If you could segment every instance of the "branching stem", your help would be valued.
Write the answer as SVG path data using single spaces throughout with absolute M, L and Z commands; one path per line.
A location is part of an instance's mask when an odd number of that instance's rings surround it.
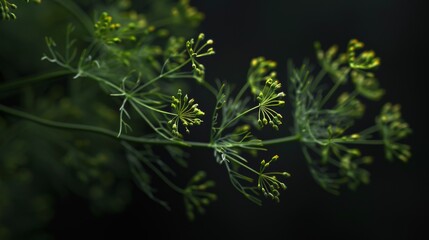
M 94 133 L 129 142 L 145 144 L 158 145 L 175 145 L 187 147 L 215 148 L 220 146 L 209 143 L 203 142 L 185 141 L 176 141 L 165 139 L 158 139 L 152 138 L 138 137 L 127 135 L 122 135 L 118 136 L 116 131 L 112 131 L 104 128 L 93 126 L 81 124 L 76 124 L 60 122 L 44 119 L 0 104 L 0 111 L 9 115 L 27 120 L 38 124 L 50 127 L 62 129 L 89 132 Z M 264 145 L 270 145 L 279 144 L 287 142 L 299 141 L 301 136 L 295 135 L 281 138 L 267 140 L 263 140 L 262 143 Z

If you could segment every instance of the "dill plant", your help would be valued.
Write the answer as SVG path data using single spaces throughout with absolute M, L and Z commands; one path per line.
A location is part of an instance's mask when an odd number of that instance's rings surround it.
M 96 203 L 117 194 L 111 204 L 123 205 L 119 199 L 124 195 L 114 181 L 126 182 L 132 180 L 148 197 L 167 209 L 171 208 L 167 200 L 159 198 L 152 179 L 157 178 L 174 191 L 183 196 L 187 216 L 192 219 L 218 197 L 213 188 L 215 184 L 204 171 L 197 171 L 185 185 L 181 185 L 170 161 L 160 157 L 159 149 L 167 153 L 179 166 L 187 167 L 190 148 L 205 148 L 226 173 L 233 187 L 246 198 L 260 206 L 265 199 L 280 202 L 281 192 L 285 190 L 289 172 L 276 168 L 276 162 L 284 160 L 273 152 L 268 160 L 259 158 L 258 152 L 267 150 L 272 145 L 299 142 L 304 158 L 315 181 L 328 192 L 338 194 L 343 186 L 353 189 L 369 182 L 369 172 L 364 168 L 374 160 L 364 152 L 367 145 L 383 146 L 387 159 L 406 162 L 411 156 L 410 147 L 401 141 L 412 132 L 402 117 L 399 105 L 386 103 L 378 116 L 368 116 L 376 119 L 373 126 L 359 130 L 354 127 L 356 122 L 365 116 L 365 101 L 379 101 L 385 93 L 374 74 L 381 61 L 373 51 L 364 50 L 364 44 L 353 38 L 341 53 L 338 45 L 323 49 L 319 42 L 314 45 L 319 68 L 307 62 L 297 66 L 291 61 L 288 66 L 288 76 L 276 76 L 277 63 L 260 56 L 251 60 L 246 84 L 234 89 L 227 83 L 205 79 L 205 59 L 215 54 L 215 42 L 203 33 L 184 38 L 192 33 L 204 16 L 186 1 L 158 1 L 141 13 L 132 10 L 130 1 L 111 1 L 111 5 L 97 5 L 93 20 L 72 1 L 65 0 L 55 2 L 78 17 L 78 23 L 64 28 L 65 41 L 46 36 L 46 51 L 41 59 L 56 65 L 56 70 L 20 80 L 11 80 L 0 85 L 0 92 L 10 92 L 16 89 L 30 87 L 48 79 L 64 79 L 70 82 L 68 86 L 77 90 L 69 96 L 60 96 L 61 106 L 53 107 L 49 103 L 52 99 L 41 97 L 37 99 L 39 106 L 51 106 L 39 115 L 23 106 L 0 104 L 3 140 L 0 191 L 3 197 L 8 190 L 6 184 L 20 180 L 13 177 L 20 169 L 4 167 L 18 159 L 15 145 L 20 141 L 10 129 L 22 127 L 21 119 L 49 127 L 40 129 L 57 141 L 42 140 L 60 149 L 62 170 L 78 173 L 72 180 L 93 186 L 83 191 Z M 257 134 L 266 127 L 276 129 L 283 128 L 285 118 L 294 120 L 286 122 L 291 130 L 290 135 L 278 135 L 271 139 L 258 139 Z M 187 85 L 193 85 L 207 92 L 215 103 L 213 109 L 194 98 Z M 102 144 L 92 143 L 100 135 L 110 137 L 116 144 L 119 155 L 103 148 Z M 17 6 L 7 1 L 0 1 L 3 19 L 15 19 L 16 15 L 10 11 Z M 201 136 L 201 124 L 211 127 L 205 134 L 208 140 L 203 142 L 189 141 L 197 130 Z M 293 106 L 291 117 L 281 114 L 286 100 Z M 57 128 L 72 133 L 63 138 L 56 136 Z M 99 114 L 98 121 L 85 122 L 90 114 Z M 34 133 L 30 131 L 22 138 L 31 141 Z M 25 149 L 29 154 L 37 157 L 37 149 Z M 126 158 L 129 164 L 118 163 L 116 158 Z M 24 165 L 28 164 L 28 156 L 22 156 Z M 86 105 L 91 101 L 96 102 L 95 108 Z M 88 90 L 81 85 L 94 83 Z M 95 148 L 105 153 L 97 156 Z

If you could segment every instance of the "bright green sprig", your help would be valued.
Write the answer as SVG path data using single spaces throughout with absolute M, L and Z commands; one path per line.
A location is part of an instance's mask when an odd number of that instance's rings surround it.
M 118 37 L 114 36 L 117 31 L 121 26 L 121 25 L 122 24 L 113 22 L 113 17 L 106 12 L 103 12 L 100 16 L 98 21 L 96 22 L 94 26 L 95 32 L 95 36 L 106 42 L 108 44 L 118 43 L 122 41 L 122 39 Z
M 383 107 L 380 115 L 377 117 L 376 121 L 381 133 L 383 139 L 385 150 L 386 159 L 391 160 L 398 159 L 404 162 L 407 162 L 411 156 L 410 147 L 411 146 L 404 144 L 398 142 L 408 136 L 411 132 L 409 125 L 402 119 L 400 109 L 400 105 L 393 105 L 387 102 Z
M 196 27 L 202 20 L 204 18 L 204 14 L 200 12 L 194 7 L 190 5 L 190 0 L 180 0 L 178 4 L 174 7 L 173 8 L 171 12 L 174 22 L 181 24 L 188 25 L 192 27 Z
M 357 56 L 356 54 L 356 50 L 362 49 L 364 47 L 364 43 L 361 42 L 356 39 L 353 39 L 349 41 L 347 53 L 349 61 L 349 64 L 352 69 L 357 69 L 368 70 L 373 69 L 379 66 L 380 64 L 380 59 L 376 56 L 374 51 L 363 51 L 362 53 Z
M 375 77 L 373 73 L 360 71 L 355 70 L 357 71 L 352 71 L 351 75 L 353 83 L 355 84 L 356 90 L 359 93 L 363 96 L 371 100 L 378 100 L 383 96 L 385 92 L 384 90 L 380 88 L 378 80 Z
M 328 73 L 333 81 L 336 82 L 345 83 L 347 80 L 347 76 L 350 70 L 347 64 L 348 63 L 347 54 L 345 53 L 338 53 L 338 46 L 336 45 L 331 46 L 328 50 L 324 51 L 323 50 L 320 43 L 316 42 L 314 46 L 316 51 L 316 56 L 322 69 Z
M 278 125 L 282 124 L 281 120 L 283 117 L 281 114 L 272 109 L 272 107 L 280 106 L 284 106 L 285 102 L 284 100 L 279 100 L 287 95 L 283 92 L 276 93 L 281 88 L 281 84 L 277 80 L 267 79 L 264 87 L 257 97 L 259 103 L 258 122 L 261 127 L 269 123 L 274 129 L 278 130 Z
M 168 122 L 172 129 L 173 134 L 178 137 L 183 137 L 179 130 L 180 122 L 184 126 L 187 133 L 190 133 L 188 126 L 199 125 L 203 122 L 199 117 L 204 115 L 205 113 L 198 108 L 198 104 L 196 104 L 194 99 L 189 99 L 187 94 L 182 97 L 182 92 L 180 88 L 177 94 L 177 98 L 174 96 L 172 96 L 172 101 L 171 106 L 174 112 L 175 112 L 175 116 L 171 119 Z
M 215 182 L 211 180 L 205 181 L 206 175 L 205 171 L 199 171 L 191 178 L 183 192 L 185 206 L 187 215 L 190 220 L 195 220 L 195 212 L 202 214 L 205 212 L 204 207 L 208 205 L 217 199 L 217 195 L 207 191 L 215 186 Z
M 188 53 L 191 60 L 193 70 L 195 79 L 199 82 L 203 82 L 204 80 L 205 73 L 205 69 L 204 65 L 200 63 L 197 59 L 203 57 L 215 54 L 215 52 L 213 48 L 208 46 L 213 45 L 214 41 L 210 39 L 205 42 L 201 47 L 200 45 L 201 41 L 203 41 L 205 37 L 204 33 L 200 33 L 196 41 L 193 38 L 186 42 L 186 49 Z
M 265 197 L 268 197 L 277 202 L 281 202 L 279 198 L 280 194 L 279 190 L 286 190 L 286 186 L 282 181 L 278 180 L 277 176 L 289 177 L 290 175 L 289 173 L 285 172 L 266 172 L 266 170 L 270 165 L 271 164 L 278 160 L 279 156 L 275 155 L 267 162 L 264 160 L 261 161 L 260 166 L 258 181 L 258 189 L 262 192 Z
M 98 39 L 103 43 L 110 45 L 123 43 L 127 40 L 136 43 L 138 38 L 143 34 L 143 35 L 149 31 L 154 31 L 151 27 L 143 23 L 144 21 L 138 16 L 129 15 L 128 18 L 126 14 L 122 17 L 120 19 L 122 23 L 114 22 L 113 16 L 106 12 L 103 12 L 97 21 L 94 25 L 94 36 Z M 118 50 L 114 48 L 110 48 L 111 52 L 112 51 Z M 121 53 L 125 55 L 125 52 Z M 118 54 L 122 52 L 118 52 Z

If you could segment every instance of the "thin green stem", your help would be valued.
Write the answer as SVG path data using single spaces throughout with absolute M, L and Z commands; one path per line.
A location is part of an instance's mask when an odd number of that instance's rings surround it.
M 260 173 L 252 168 L 245 164 L 240 161 L 232 159 L 231 160 L 233 161 L 237 164 L 256 174 L 256 175 L 260 175 Z
M 139 92 L 139 91 L 160 79 L 167 76 L 172 73 L 178 70 L 183 67 L 191 61 L 191 59 L 187 59 L 187 60 L 183 62 L 183 63 L 176 67 L 165 73 L 163 73 L 149 81 L 143 85 L 135 89 L 132 93 L 132 94 L 135 93 Z
M 314 91 L 316 89 L 320 82 L 325 76 L 327 72 L 323 69 L 318 72 L 320 73 L 318 73 L 313 81 L 311 90 Z
M 148 167 L 151 168 L 152 171 L 155 172 L 160 179 L 171 188 L 177 192 L 181 194 L 184 194 L 184 189 L 181 188 L 176 185 L 167 177 L 159 170 L 148 161 L 145 162 Z
M 328 93 L 323 99 L 320 104 L 320 109 L 324 104 L 328 103 L 327 102 L 335 92 L 342 83 L 341 81 L 337 81 L 333 87 L 332 87 Z
M 246 82 L 242 88 L 240 90 L 235 99 L 235 102 L 238 102 L 239 98 L 240 100 L 242 96 L 249 86 L 249 82 Z
M 41 118 L 0 104 L 0 111 L 16 117 L 31 121 L 35 123 L 50 127 L 68 130 L 72 130 L 90 132 L 99 134 L 103 135 L 117 139 L 124 140 L 130 142 L 146 144 L 161 145 L 184 145 L 181 142 L 150 138 L 137 137 L 126 135 L 117 136 L 117 132 L 113 131 L 103 128 L 88 125 L 67 123 L 54 121 Z M 192 146 L 199 147 L 206 147 L 206 144 L 192 143 L 191 141 Z
M 384 141 L 382 140 L 364 140 L 348 141 L 338 140 L 340 141 L 333 141 L 337 143 L 347 144 L 351 144 L 366 145 L 383 145 L 384 143 Z
M 59 70 L 61 71 L 57 71 L 44 74 L 32 77 L 29 77 L 12 81 L 8 82 L 4 84 L 0 85 L 0 92 L 12 90 L 24 87 L 29 85 L 47 80 L 52 79 L 71 74 L 72 72 L 68 70 Z
M 259 108 L 259 106 L 255 106 L 239 114 L 223 126 L 225 130 L 225 128 L 226 128 L 231 124 L 243 116 L 254 110 Z
M 379 126 L 375 125 L 373 126 L 372 126 L 364 130 L 359 133 L 362 136 L 369 135 L 374 133 L 380 131 L 380 130 Z
M 272 139 L 266 140 L 262 140 L 262 143 L 264 146 L 271 145 L 279 144 L 289 142 L 299 141 L 301 138 L 302 137 L 298 134 L 294 135 L 281 138 Z
M 131 100 L 139 105 L 140 105 L 146 108 L 159 113 L 169 115 L 176 116 L 176 114 L 169 112 L 157 109 L 146 104 L 131 96 L 129 96 Z

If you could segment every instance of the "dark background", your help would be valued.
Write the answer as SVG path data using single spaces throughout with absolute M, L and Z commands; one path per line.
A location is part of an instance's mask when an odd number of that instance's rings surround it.
M 281 204 L 276 204 L 266 201 L 263 207 L 257 207 L 239 195 L 229 183 L 224 169 L 214 162 L 210 152 L 192 152 L 191 161 L 197 166 L 207 169 L 210 175 L 217 180 L 218 201 L 208 208 L 205 216 L 199 216 L 195 222 L 188 222 L 181 207 L 181 199 L 169 196 L 175 211 L 167 212 L 136 190 L 136 198 L 124 213 L 113 215 L 93 216 L 84 201 L 77 197 L 65 199 L 57 204 L 55 217 L 48 229 L 59 239 L 75 239 L 82 236 L 100 238 L 116 236 L 124 239 L 133 236 L 144 240 L 148 236 L 167 237 L 171 239 L 182 239 L 233 238 L 246 239 L 258 237 L 270 238 L 277 237 L 283 238 L 318 239 L 324 237 L 355 239 L 370 238 L 393 239 L 412 239 L 425 233 L 425 217 L 429 214 L 427 204 L 428 162 L 426 155 L 427 133 L 426 128 L 427 118 L 426 95 L 427 43 L 423 35 L 427 30 L 423 17 L 424 11 L 423 2 L 399 0 L 372 0 L 350 1 L 338 0 L 268 1 L 247 1 L 214 0 L 210 1 L 192 1 L 207 16 L 200 29 L 215 40 L 216 55 L 205 62 L 207 67 L 207 79 L 220 79 L 239 84 L 244 82 L 250 59 L 257 56 L 263 56 L 278 61 L 280 80 L 285 79 L 287 59 L 293 59 L 298 63 L 307 58 L 314 61 L 313 41 L 320 40 L 323 46 L 334 44 L 346 45 L 349 39 L 357 38 L 366 43 L 367 48 L 375 49 L 382 60 L 382 66 L 378 72 L 378 77 L 387 94 L 383 100 L 402 104 L 404 117 L 415 131 L 407 142 L 412 146 L 414 157 L 407 163 L 385 161 L 381 151 L 370 149 L 376 156 L 376 161 L 369 168 L 371 175 L 371 183 L 354 191 L 345 191 L 339 196 L 334 196 L 322 190 L 312 179 L 300 153 L 293 144 L 270 149 L 270 154 L 278 153 L 284 160 L 283 167 L 294 175 L 287 182 L 288 190 L 282 194 Z M 374 110 L 380 107 L 380 103 L 370 104 L 368 111 Z M 285 126 L 280 133 L 288 134 Z

